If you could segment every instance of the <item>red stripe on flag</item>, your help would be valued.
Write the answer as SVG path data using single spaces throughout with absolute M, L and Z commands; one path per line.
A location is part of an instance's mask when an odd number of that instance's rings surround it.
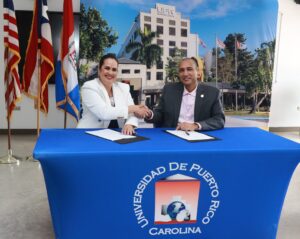
M 21 98 L 20 91 L 21 91 L 20 82 L 18 71 L 18 64 L 20 60 L 19 45 L 17 25 L 17 21 L 16 20 L 12 1 L 7 5 L 13 8 L 11 9 L 5 8 L 3 9 L 4 15 L 4 29 L 5 34 L 4 41 L 5 50 L 4 48 L 5 55 L 4 53 L 5 72 L 4 76 L 5 90 L 5 99 L 8 106 L 8 116 L 11 116 L 12 112 L 15 107 L 15 103 Z
M 11 16 L 8 14 L 4 14 L 4 20 L 8 20 L 10 23 L 11 24 L 17 25 L 17 22 L 15 16 Z
M 63 29 L 62 41 L 62 45 L 61 50 L 62 50 L 61 55 L 62 56 L 61 58 L 62 62 L 64 58 L 67 54 L 68 56 L 69 46 L 69 39 L 72 34 L 73 34 L 74 30 L 74 24 L 72 6 L 72 1 L 66 0 L 64 2 L 64 8 L 63 19 L 68 21 L 68 23 L 64 22 Z

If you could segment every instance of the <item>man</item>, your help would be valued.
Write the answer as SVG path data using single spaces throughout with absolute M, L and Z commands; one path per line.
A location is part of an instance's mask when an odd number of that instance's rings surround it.
M 179 77 L 181 82 L 165 85 L 158 106 L 146 116 L 145 121 L 153 124 L 157 127 L 173 127 L 179 130 L 191 131 L 196 130 L 212 130 L 219 129 L 224 127 L 225 119 L 224 113 L 220 101 L 220 93 L 218 89 L 214 87 L 205 85 L 197 82 L 197 66 L 194 60 L 190 58 L 185 58 L 180 62 L 179 69 Z

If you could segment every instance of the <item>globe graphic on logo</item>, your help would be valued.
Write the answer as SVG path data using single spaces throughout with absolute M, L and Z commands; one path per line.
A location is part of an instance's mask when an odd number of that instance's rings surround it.
M 186 209 L 185 205 L 183 205 L 185 204 L 179 201 L 175 201 L 171 203 L 170 203 L 167 208 L 167 213 L 170 217 L 172 220 L 176 220 L 176 218 L 179 212 L 181 212 L 181 211 Z

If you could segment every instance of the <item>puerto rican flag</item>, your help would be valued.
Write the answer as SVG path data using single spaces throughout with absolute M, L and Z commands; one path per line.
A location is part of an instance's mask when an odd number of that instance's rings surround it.
M 49 78 L 53 75 L 54 71 L 54 60 L 52 42 L 51 30 L 49 20 L 47 13 L 48 8 L 47 4 L 47 0 L 35 0 L 34 10 L 30 36 L 28 43 L 26 54 L 24 67 L 23 72 L 23 85 L 25 94 L 30 97 L 36 100 L 40 97 L 40 110 L 47 114 L 48 111 L 48 82 Z
M 21 100 L 21 87 L 19 75 L 18 70 L 18 64 L 21 58 L 19 51 L 19 45 L 18 34 L 17 23 L 15 15 L 14 6 L 12 0 L 4 0 L 3 4 L 4 20 L 4 66 L 5 74 L 4 72 L 5 94 L 5 98 L 8 109 L 7 108 L 8 120 L 11 115 L 17 101 Z
M 80 98 L 78 82 L 77 71 L 76 55 L 74 35 L 74 22 L 73 13 L 72 0 L 64 0 L 63 19 L 63 25 L 61 41 L 61 46 L 56 67 L 56 104 L 59 109 L 65 110 L 74 117 L 77 121 L 79 120 L 80 102 Z

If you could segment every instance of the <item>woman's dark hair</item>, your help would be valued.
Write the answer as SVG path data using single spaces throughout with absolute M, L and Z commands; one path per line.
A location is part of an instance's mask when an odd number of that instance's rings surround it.
M 99 69 L 101 68 L 104 63 L 105 60 L 108 59 L 113 59 L 119 64 L 118 60 L 115 54 L 111 53 L 109 53 L 107 54 L 102 56 L 99 63 Z

